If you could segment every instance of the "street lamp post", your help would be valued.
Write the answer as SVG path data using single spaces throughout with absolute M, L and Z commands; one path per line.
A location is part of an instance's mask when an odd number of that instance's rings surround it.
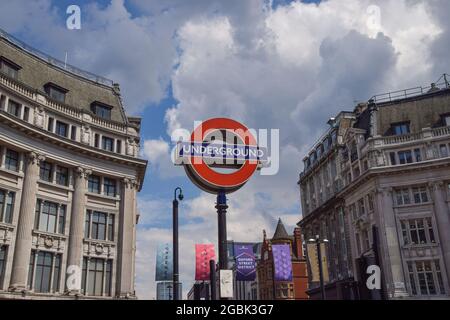
M 325 291 L 323 275 L 322 257 L 321 248 L 321 243 L 326 243 L 329 241 L 326 239 L 321 240 L 319 234 L 318 236 L 317 234 L 315 239 L 311 239 L 308 241 L 316 244 L 316 245 L 318 261 L 319 273 L 320 285 L 321 295 L 321 299 L 324 300 L 326 299 L 326 295 Z
M 177 187 L 174 191 L 173 208 L 173 300 L 178 300 L 179 294 L 178 292 L 179 288 L 179 267 L 178 262 L 179 264 L 178 240 L 178 207 L 179 203 L 177 200 L 182 201 L 184 197 L 181 188 Z M 179 192 L 178 197 L 177 196 L 177 191 Z

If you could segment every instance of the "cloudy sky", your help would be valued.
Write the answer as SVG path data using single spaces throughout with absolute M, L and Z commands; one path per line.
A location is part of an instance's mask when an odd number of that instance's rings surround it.
M 271 235 L 280 216 L 291 231 L 301 217 L 297 180 L 304 154 L 326 128 L 327 120 L 341 110 L 351 110 L 357 101 L 363 101 L 378 93 L 427 84 L 437 80 L 443 72 L 449 73 L 450 21 L 446 15 L 450 10 L 450 0 L 339 0 L 317 1 L 261 0 L 112 0 L 108 1 L 74 0 L 0 0 L 0 28 L 61 60 L 68 53 L 69 63 L 120 82 L 128 114 L 143 116 L 142 155 L 150 161 L 144 188 L 139 198 L 141 217 L 138 234 L 136 289 L 140 299 L 155 299 L 154 268 L 157 243 L 171 241 L 171 201 L 175 186 L 183 187 L 186 197 L 181 205 L 180 254 L 180 271 L 185 293 L 191 287 L 194 276 L 194 243 L 217 243 L 217 219 L 214 208 L 214 197 L 200 192 L 186 178 L 182 169 L 173 166 L 170 161 L 170 133 L 177 128 L 193 129 L 193 121 L 219 116 L 232 117 L 256 129 L 280 129 L 281 151 L 281 169 L 276 176 L 257 176 L 239 192 L 229 196 L 228 238 L 238 241 L 261 241 L 263 228 Z M 67 30 L 66 25 L 66 8 L 72 4 L 80 5 L 82 19 L 81 30 Z

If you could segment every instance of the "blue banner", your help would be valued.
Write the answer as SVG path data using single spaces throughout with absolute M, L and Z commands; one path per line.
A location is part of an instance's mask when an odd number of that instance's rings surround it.
M 252 245 L 239 244 L 235 244 L 234 251 L 235 249 L 236 269 L 236 281 L 254 281 L 256 278 L 256 263 Z
M 156 270 L 155 277 L 155 281 L 173 281 L 173 252 L 171 244 L 165 243 L 167 244 L 159 244 L 157 249 Z

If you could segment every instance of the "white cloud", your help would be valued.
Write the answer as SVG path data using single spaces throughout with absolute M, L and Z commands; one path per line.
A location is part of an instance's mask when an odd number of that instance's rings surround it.
M 266 0 L 204 0 L 132 1 L 114 0 L 104 8 L 94 4 L 83 6 L 83 29 L 77 33 L 64 28 L 64 14 L 54 8 L 49 0 L 0 2 L 0 17 L 3 27 L 10 31 L 26 35 L 26 40 L 42 44 L 60 57 L 69 51 L 69 62 L 91 71 L 108 76 L 121 83 L 128 111 L 140 112 L 146 104 L 158 103 L 166 94 L 168 84 L 172 83 L 174 98 L 179 102 L 166 112 L 167 133 L 178 127 L 191 128 L 194 121 L 219 116 L 235 118 L 253 128 L 281 129 L 281 163 L 279 175 L 272 177 L 255 176 L 240 192 L 229 196 L 228 232 L 231 239 L 261 241 L 263 228 L 267 228 L 270 236 L 278 217 L 282 217 L 291 230 L 300 215 L 297 179 L 301 166 L 301 158 L 317 136 L 324 130 L 326 120 L 342 109 L 352 109 L 355 100 L 367 99 L 373 94 L 427 83 L 443 72 L 450 72 L 448 57 L 450 43 L 449 2 L 445 0 L 422 1 L 418 0 L 329 0 L 317 5 L 298 1 L 272 9 L 268 8 Z M 170 241 L 171 231 L 158 226 L 167 220 L 170 201 L 142 195 L 140 201 L 142 227 L 138 231 L 137 274 L 137 291 L 142 298 L 151 298 L 155 294 L 154 265 L 156 242 Z M 193 247 L 194 242 L 215 242 L 217 237 L 216 217 L 213 196 L 202 194 L 197 198 L 184 201 L 183 206 L 188 222 L 180 228 L 182 278 L 185 292 L 192 281 L 194 272 Z M 150 162 L 150 169 L 155 178 L 146 181 L 152 183 L 183 174 L 170 161 L 170 144 L 161 139 L 143 141 L 143 154 Z M 373 4 L 380 7 L 380 34 L 367 27 L 368 7 Z M 125 8 L 129 2 L 144 11 L 133 17 Z

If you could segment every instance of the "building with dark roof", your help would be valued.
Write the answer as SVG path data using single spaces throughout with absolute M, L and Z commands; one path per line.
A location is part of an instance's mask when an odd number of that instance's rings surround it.
M 329 280 L 325 285 L 327 299 L 415 299 L 448 298 L 450 294 L 450 206 L 450 86 L 445 75 L 437 83 L 425 88 L 419 87 L 375 96 L 366 103 L 358 104 L 352 112 L 343 112 L 328 121 L 329 129 L 304 158 L 304 169 L 300 176 L 299 182 L 302 205 L 302 219 L 298 224 L 302 229 L 305 239 L 319 237 L 328 240 L 325 251 Z M 380 267 L 380 289 L 370 290 L 366 285 L 368 265 Z M 320 298 L 319 282 L 312 280 L 310 272 L 309 293 L 312 298 Z
M 137 210 L 137 194 L 142 188 L 147 162 L 139 158 L 140 130 L 140 118 L 126 116 L 122 102 L 119 85 L 107 79 L 65 64 L 38 51 L 0 30 L 0 298 L 29 299 L 135 298 L 134 290 Z

